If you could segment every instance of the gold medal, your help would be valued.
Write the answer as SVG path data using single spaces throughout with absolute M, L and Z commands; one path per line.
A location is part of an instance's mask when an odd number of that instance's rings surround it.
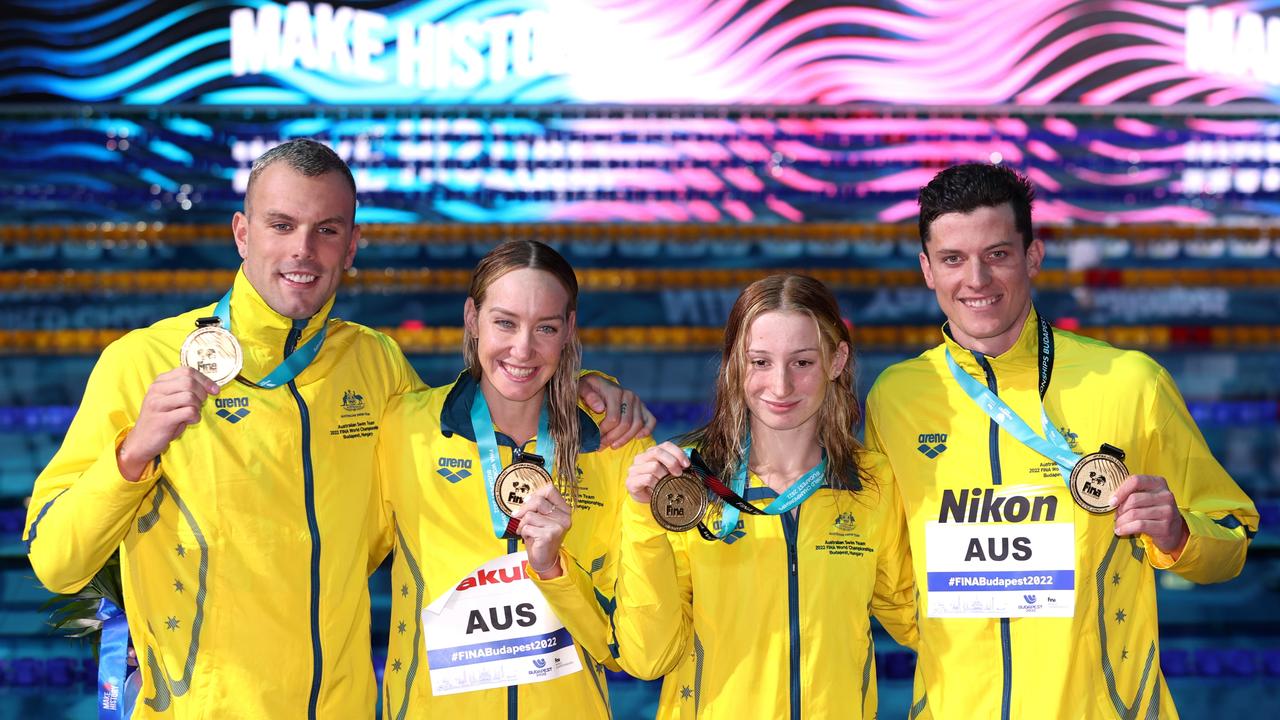
M 650 503 L 651 512 L 658 524 L 667 530 L 677 532 L 685 532 L 697 526 L 706 513 L 708 506 L 708 492 L 700 476 L 690 468 L 685 474 L 665 477 L 658 481 L 653 488 Z
M 1070 475 L 1069 484 L 1070 491 L 1076 503 L 1088 512 L 1096 514 L 1106 514 L 1115 510 L 1114 499 L 1116 490 L 1129 474 L 1123 462 L 1125 454 L 1122 450 L 1104 443 L 1099 451 L 1082 457 L 1075 465 Z
M 182 366 L 194 369 L 205 375 L 220 387 L 224 386 L 240 374 L 243 363 L 243 355 L 240 345 L 233 334 L 222 327 L 217 317 L 201 318 L 196 321 L 197 327 L 185 340 L 180 350 L 180 361 Z
M 507 467 L 500 472 L 494 484 L 494 497 L 497 505 L 507 516 L 512 516 L 527 500 L 532 493 L 539 488 L 552 483 L 551 474 L 539 464 L 528 462 L 518 462 Z

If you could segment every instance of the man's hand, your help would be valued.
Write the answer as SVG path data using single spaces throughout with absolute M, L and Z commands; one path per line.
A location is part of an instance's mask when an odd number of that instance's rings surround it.
M 590 374 L 579 379 L 579 398 L 596 413 L 604 412 L 606 417 L 598 424 L 602 434 L 601 446 L 618 449 L 635 437 L 649 435 L 656 425 L 656 419 L 633 392 L 617 385 L 598 375 Z
M 559 553 L 564 538 L 572 525 L 571 510 L 553 483 L 534 490 L 512 517 L 519 522 L 518 531 L 525 544 L 530 566 L 542 580 L 549 580 L 560 577 L 564 572 L 559 559 Z
M 117 463 L 122 476 L 131 482 L 136 482 L 141 478 L 148 464 L 165 451 L 171 442 L 179 437 L 187 427 L 200 422 L 200 409 L 208 395 L 218 393 L 219 387 L 205 375 L 191 368 L 181 367 L 159 375 L 147 390 L 136 422 L 117 452 Z
M 1116 508 L 1115 533 L 1120 536 L 1127 535 L 1146 534 L 1160 550 L 1176 560 L 1180 556 L 1189 536 L 1189 530 L 1178 508 L 1174 497 L 1164 477 L 1145 475 L 1130 475 L 1117 489 L 1115 497 Z

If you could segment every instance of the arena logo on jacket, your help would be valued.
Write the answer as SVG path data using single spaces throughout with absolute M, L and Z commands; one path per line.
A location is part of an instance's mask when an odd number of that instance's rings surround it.
M 249 405 L 250 401 L 248 397 L 219 397 L 215 399 L 216 416 L 233 425 L 238 423 L 250 414 Z
M 348 388 L 343 393 L 337 404 L 339 410 L 338 417 L 338 422 L 330 431 L 330 436 L 339 437 L 345 440 L 372 438 L 378 429 L 378 424 L 372 417 L 371 413 L 366 410 L 366 401 L 363 393 L 356 389 Z
M 947 450 L 946 442 L 948 437 L 947 433 L 921 433 L 918 437 L 918 445 L 917 450 L 928 459 L 934 459 Z

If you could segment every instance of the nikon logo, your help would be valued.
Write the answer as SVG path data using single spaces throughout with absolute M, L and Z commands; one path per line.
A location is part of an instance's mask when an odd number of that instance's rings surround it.
M 1057 498 L 1053 496 L 1041 496 L 1030 498 L 1021 495 L 997 496 L 994 489 L 975 488 L 960 491 L 958 497 L 955 490 L 947 489 L 943 491 L 938 522 L 967 523 L 985 523 L 1054 521 L 1056 516 Z

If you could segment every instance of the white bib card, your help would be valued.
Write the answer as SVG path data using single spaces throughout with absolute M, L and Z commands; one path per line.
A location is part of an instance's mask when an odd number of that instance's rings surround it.
M 529 576 L 526 553 L 522 551 L 493 559 L 463 578 L 458 584 L 431 603 L 422 613 L 428 664 L 433 695 L 443 695 L 545 681 L 580 671 L 581 665 L 572 638 Z
M 944 490 L 940 499 L 938 520 L 927 521 L 925 530 L 928 601 L 927 616 L 931 618 L 953 618 L 1072 617 L 1075 599 L 1075 536 L 1072 503 L 1062 486 L 1023 486 Z

